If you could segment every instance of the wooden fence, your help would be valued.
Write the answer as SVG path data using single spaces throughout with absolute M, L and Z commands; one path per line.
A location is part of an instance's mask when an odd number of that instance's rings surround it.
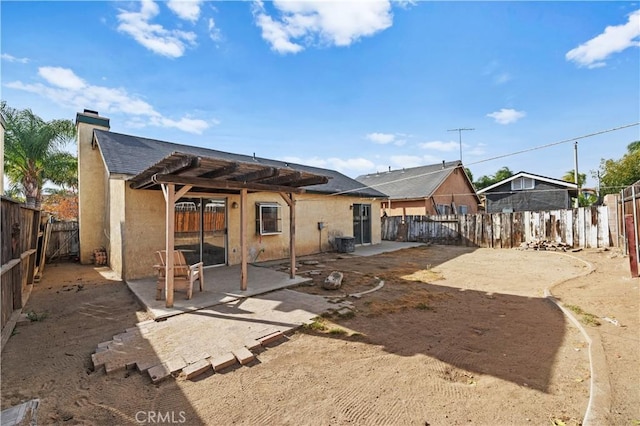
M 5 328 L 13 313 L 23 307 L 23 294 L 27 291 L 27 286 L 33 283 L 38 267 L 38 247 L 42 245 L 40 226 L 40 211 L 25 207 L 10 199 L 1 197 L 0 230 L 1 238 L 0 246 L 1 284 L 0 293 L 0 321 L 2 329 L 2 347 L 8 338 Z
M 601 206 L 566 210 L 483 214 L 426 216 L 399 216 L 382 218 L 382 240 L 431 242 L 441 244 L 499 248 L 509 248 L 518 247 L 522 243 L 537 240 L 546 240 L 565 243 L 573 247 L 611 247 L 611 237 L 609 233 L 607 208 Z
M 50 234 L 48 239 L 48 243 L 46 247 L 46 258 L 51 261 L 55 259 L 75 257 L 79 254 L 79 241 L 78 222 L 74 221 L 66 221 L 64 222 L 54 222 L 50 224 Z
M 175 233 L 190 233 L 199 232 L 200 226 L 200 211 L 175 211 Z M 224 212 L 214 211 L 205 211 L 203 214 L 204 232 L 223 231 L 225 226 L 225 216 Z
M 622 200 L 618 205 L 618 228 L 623 241 L 625 252 L 629 254 L 630 266 L 632 277 L 638 277 L 640 268 L 640 183 L 638 182 L 621 191 L 619 200 Z

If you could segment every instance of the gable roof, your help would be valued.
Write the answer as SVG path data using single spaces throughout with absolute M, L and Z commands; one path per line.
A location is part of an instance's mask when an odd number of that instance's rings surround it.
M 564 186 L 568 189 L 575 190 L 578 188 L 577 184 L 558 179 L 551 178 L 522 171 L 520 171 L 510 177 L 480 190 L 476 193 L 481 194 L 509 182 L 521 177 L 531 178 L 532 179 L 549 183 L 560 186 Z
M 369 174 L 360 176 L 355 179 L 361 183 L 379 190 L 387 194 L 390 199 L 418 199 L 431 197 L 451 173 L 457 168 L 462 168 L 462 161 L 453 161 L 436 164 Z M 469 182 L 470 187 L 473 189 L 471 182 Z
M 347 195 L 380 198 L 386 198 L 386 194 L 365 185 L 336 171 L 257 157 L 230 153 L 199 147 L 184 145 L 163 141 L 95 129 L 94 138 L 98 145 L 108 171 L 113 174 L 120 174 L 129 176 L 129 180 L 151 169 L 171 157 L 182 156 L 198 157 L 230 163 L 254 164 L 258 166 L 278 168 L 301 172 L 302 175 L 319 175 L 328 177 L 328 183 L 304 187 L 309 192 L 332 194 L 343 193 Z

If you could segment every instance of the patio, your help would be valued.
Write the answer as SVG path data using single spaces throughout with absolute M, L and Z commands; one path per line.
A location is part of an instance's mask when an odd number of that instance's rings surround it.
M 204 291 L 200 292 L 197 283 L 194 287 L 192 299 L 187 300 L 184 292 L 177 291 L 173 307 L 167 308 L 164 300 L 156 300 L 156 277 L 151 277 L 135 280 L 126 280 L 127 285 L 141 303 L 153 316 L 156 320 L 184 313 L 191 312 L 253 296 L 291 287 L 311 281 L 312 279 L 298 276 L 291 278 L 288 273 L 279 272 L 267 267 L 248 265 L 248 285 L 246 291 L 241 291 L 239 287 L 241 272 L 241 264 L 232 266 L 212 267 L 204 269 Z M 354 253 L 344 254 L 340 253 L 341 256 L 368 256 L 422 245 L 422 243 L 384 241 L 380 244 L 363 246 L 357 246 Z M 278 261 L 264 263 L 265 266 L 276 263 L 287 263 L 286 258 Z
M 191 312 L 253 296 L 298 285 L 310 281 L 310 279 L 297 276 L 291 279 L 288 274 L 263 267 L 248 265 L 248 286 L 246 291 L 241 291 L 239 287 L 241 271 L 240 265 L 213 267 L 204 269 L 204 291 L 200 292 L 198 284 L 194 285 L 193 298 L 187 301 L 185 292 L 175 291 L 174 307 L 166 308 L 164 300 L 156 300 L 156 278 L 152 276 L 142 279 L 125 281 L 142 305 L 153 315 L 156 320 L 184 313 Z

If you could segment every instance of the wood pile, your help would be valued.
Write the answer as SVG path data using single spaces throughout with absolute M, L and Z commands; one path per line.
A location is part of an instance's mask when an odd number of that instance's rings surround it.
M 521 243 L 518 250 L 529 250 L 552 251 L 561 251 L 565 252 L 572 249 L 572 246 L 562 242 L 558 242 L 546 240 L 533 240 L 535 241 Z
M 103 265 L 107 265 L 107 253 L 105 248 L 101 248 L 99 249 L 95 249 L 93 253 L 93 256 L 94 264 L 99 266 Z

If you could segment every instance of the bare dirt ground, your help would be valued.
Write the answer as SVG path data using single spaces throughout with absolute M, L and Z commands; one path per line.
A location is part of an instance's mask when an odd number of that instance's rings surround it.
M 90 355 L 97 345 L 147 317 L 123 283 L 105 279 L 92 267 L 73 264 L 48 264 L 43 281 L 35 286 L 25 310 L 38 320 L 18 326 L 2 354 L 2 409 L 39 397 L 38 424 L 311 424 L 554 424 L 580 424 L 587 405 L 589 388 L 589 359 L 583 337 L 555 306 L 541 296 L 547 286 L 564 302 L 599 317 L 617 318 L 620 326 L 600 320 L 601 326 L 587 325 L 588 331 L 602 336 L 611 382 L 612 395 L 611 424 L 632 425 L 640 419 L 638 281 L 628 279 L 627 259 L 589 250 L 575 254 L 595 265 L 595 273 L 577 259 L 552 253 L 436 246 L 410 249 L 369 257 L 338 256 L 335 252 L 301 259 L 300 273 L 314 277 L 315 286 L 299 287 L 298 291 L 336 296 L 336 292 L 323 291 L 319 285 L 332 270 L 345 272 L 344 287 L 337 292 L 348 294 L 372 289 L 383 279 L 383 288 L 353 301 L 358 311 L 352 316 L 323 318 L 291 336 L 289 341 L 262 351 L 255 364 L 189 381 L 173 378 L 154 386 L 148 377 L 135 371 L 106 373 L 93 370 Z M 319 264 L 304 264 L 313 259 Z

